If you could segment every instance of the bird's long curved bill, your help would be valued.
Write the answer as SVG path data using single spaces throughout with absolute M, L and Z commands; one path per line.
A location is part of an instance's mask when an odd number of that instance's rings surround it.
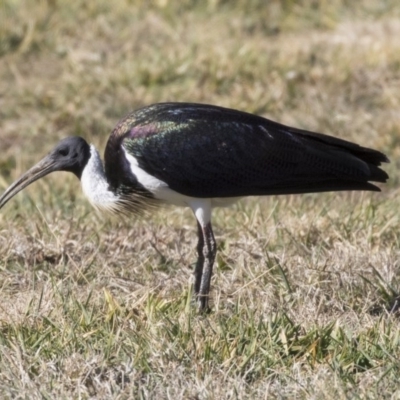
M 53 160 L 47 156 L 34 166 L 30 169 L 11 185 L 0 198 L 0 209 L 13 197 L 19 192 L 27 186 L 35 181 L 48 174 L 54 171 L 55 164 Z

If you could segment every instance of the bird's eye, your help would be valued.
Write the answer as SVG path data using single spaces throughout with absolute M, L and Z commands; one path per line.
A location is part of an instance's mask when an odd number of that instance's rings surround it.
M 65 149 L 60 149 L 59 151 L 59 155 L 63 156 L 67 156 L 69 152 L 68 148 L 63 148 Z

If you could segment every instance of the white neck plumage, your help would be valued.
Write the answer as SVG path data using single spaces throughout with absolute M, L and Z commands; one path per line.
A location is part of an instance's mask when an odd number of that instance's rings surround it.
M 96 148 L 92 145 L 90 145 L 90 157 L 85 167 L 82 172 L 81 179 L 82 188 L 84 193 L 90 202 L 95 208 L 111 212 L 115 212 L 118 207 L 118 203 L 119 197 L 109 189 L 109 185 L 106 178 L 102 161 Z

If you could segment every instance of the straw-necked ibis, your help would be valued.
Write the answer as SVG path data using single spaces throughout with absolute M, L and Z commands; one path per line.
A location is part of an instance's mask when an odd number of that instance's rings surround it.
M 378 187 L 369 182 L 385 182 L 389 176 L 378 166 L 389 160 L 381 152 L 329 136 L 286 126 L 252 114 L 210 105 L 182 103 L 161 103 L 142 108 L 128 115 L 119 122 L 113 131 L 106 146 L 104 168 L 97 149 L 80 137 L 70 137 L 60 141 L 50 153 L 8 188 L 0 199 L 0 208 L 17 193 L 32 182 L 54 171 L 68 171 L 74 173 L 81 181 L 84 193 L 95 207 L 117 213 L 140 212 L 165 203 L 191 208 L 197 220 L 198 238 L 194 289 L 200 310 L 207 309 L 213 265 L 216 253 L 216 245 L 211 224 L 211 208 L 227 205 L 244 196 L 293 194 L 330 191 L 357 190 L 380 191 Z

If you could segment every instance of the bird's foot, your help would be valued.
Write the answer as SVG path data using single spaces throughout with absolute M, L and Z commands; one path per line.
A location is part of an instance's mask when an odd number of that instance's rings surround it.
M 206 314 L 210 313 L 211 309 L 209 306 L 209 296 L 208 294 L 206 295 L 197 294 L 196 296 L 196 300 L 197 306 L 199 313 Z

